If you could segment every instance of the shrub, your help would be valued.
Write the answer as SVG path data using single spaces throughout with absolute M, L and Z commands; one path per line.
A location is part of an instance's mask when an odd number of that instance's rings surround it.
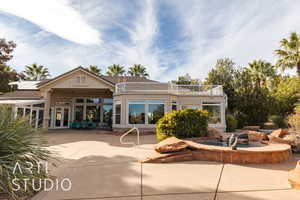
M 237 119 L 232 115 L 228 114 L 226 116 L 226 131 L 229 132 L 234 132 L 237 127 L 238 123 Z
M 46 143 L 31 126 L 26 118 L 20 118 L 14 119 L 11 110 L 7 107 L 0 106 L 0 194 L 3 193 L 7 195 L 12 199 L 23 199 L 23 197 L 27 197 L 34 194 L 32 187 L 33 179 L 43 179 L 48 177 L 43 167 L 41 167 L 39 172 L 36 163 L 42 161 L 46 161 L 49 157 L 50 152 L 41 146 Z M 21 188 L 17 192 L 12 189 L 17 187 L 12 184 L 13 179 L 18 179 L 21 181 L 16 181 Z M 23 169 L 30 163 L 34 164 L 32 167 L 32 173 L 28 170 Z M 25 190 L 24 179 L 30 179 L 27 183 L 27 190 Z M 13 171 L 17 163 L 19 164 L 20 170 Z M 39 181 L 35 181 L 37 184 Z
M 157 126 L 156 130 L 157 138 L 160 141 L 168 137 L 174 136 L 178 138 L 187 138 L 205 136 L 207 135 L 208 121 L 208 113 L 206 110 L 184 109 L 185 110 L 173 111 L 170 113 L 166 114 L 157 122 Z
M 286 128 L 287 126 L 287 122 L 285 118 L 281 116 L 277 115 L 272 115 L 274 116 L 270 116 L 270 120 L 279 128 Z

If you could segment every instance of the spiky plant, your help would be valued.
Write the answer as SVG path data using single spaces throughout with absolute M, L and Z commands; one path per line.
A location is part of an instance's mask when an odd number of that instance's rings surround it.
M 142 77 L 148 77 L 149 75 L 146 70 L 146 69 L 143 65 L 139 64 L 134 64 L 133 66 L 129 68 L 128 74 L 131 76 Z
M 27 118 L 14 118 L 11 109 L 4 106 L 0 106 L 0 193 L 7 195 L 11 199 L 21 199 L 33 195 L 35 191 L 32 188 L 32 180 L 44 179 L 48 177 L 47 173 L 43 167 L 39 172 L 37 162 L 47 161 L 50 157 L 50 152 L 43 146 L 46 142 L 37 131 L 33 129 L 29 123 Z M 29 163 L 33 163 L 32 170 L 33 174 L 25 168 L 28 167 Z M 25 190 L 25 184 L 24 179 L 30 179 L 27 183 L 27 190 Z M 19 189 L 14 183 L 17 183 L 20 187 Z M 17 164 L 20 168 L 16 168 Z
M 97 75 L 101 75 L 101 69 L 99 68 L 95 65 L 90 65 L 90 66 L 86 68 L 88 70 L 93 73 Z
M 295 68 L 296 66 L 298 76 L 300 79 L 300 35 L 295 32 L 293 32 L 288 39 L 285 38 L 280 41 L 280 49 L 275 50 L 275 54 L 279 57 L 279 59 L 277 63 L 277 66 L 282 68 L 284 70 L 287 68 Z
M 25 66 L 25 69 L 24 74 L 26 79 L 29 80 L 36 81 L 43 80 L 50 76 L 49 69 L 41 65 L 34 63 L 34 64 L 27 66 Z
M 124 67 L 116 64 L 114 64 L 108 67 L 107 75 L 112 76 L 120 76 L 124 75 L 125 72 Z

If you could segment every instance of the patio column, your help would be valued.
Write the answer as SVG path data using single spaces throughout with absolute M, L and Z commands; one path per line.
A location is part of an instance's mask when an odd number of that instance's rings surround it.
M 48 126 L 50 118 L 50 114 L 51 100 L 51 92 L 53 91 L 49 90 L 46 90 L 44 94 L 44 99 L 46 100 L 44 108 L 43 124 L 43 129 L 46 130 L 48 130 Z

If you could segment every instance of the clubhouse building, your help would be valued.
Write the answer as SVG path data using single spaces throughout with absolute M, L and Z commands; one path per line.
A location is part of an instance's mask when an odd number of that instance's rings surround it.
M 0 105 L 9 105 L 13 110 L 16 117 L 21 116 L 27 116 L 34 127 L 48 129 L 81 128 L 91 128 L 104 129 L 112 127 L 113 131 L 121 131 L 133 127 L 137 127 L 143 130 L 153 130 L 157 121 L 166 113 L 176 110 L 188 108 L 201 109 L 205 109 L 209 111 L 210 115 L 209 126 L 224 130 L 226 128 L 225 117 L 225 111 L 227 103 L 227 98 L 220 85 L 178 85 L 172 82 L 165 83 L 152 80 L 143 77 L 121 76 L 99 76 L 81 67 L 79 67 L 53 78 L 40 81 L 24 81 L 9 83 L 18 89 L 14 91 L 0 95 Z

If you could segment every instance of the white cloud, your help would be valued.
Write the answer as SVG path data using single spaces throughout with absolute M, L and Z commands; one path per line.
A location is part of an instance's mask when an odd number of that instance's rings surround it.
M 100 44 L 100 33 L 89 25 L 83 18 L 78 11 L 71 7 L 69 0 L 28 0 L 24 1 L 16 0 L 1 0 L 0 5 L 0 10 L 23 18 L 30 21 L 35 24 L 39 25 L 43 29 L 47 31 L 57 35 L 67 40 L 81 44 L 87 45 L 96 44 Z
M 178 67 L 169 74 L 168 78 L 175 78 L 180 74 L 189 73 L 193 76 L 202 78 L 206 77 L 207 73 L 213 66 L 218 58 L 229 57 L 233 59 L 237 64 L 245 65 L 255 59 L 265 59 L 274 63 L 275 59 L 273 52 L 279 46 L 279 42 L 283 37 L 287 37 L 291 31 L 300 31 L 300 24 L 295 22 L 300 20 L 300 17 L 298 9 L 300 5 L 298 1 L 279 1 L 275 0 L 263 1 L 245 1 L 233 0 L 227 1 L 222 4 L 218 1 L 174 1 L 168 2 L 174 7 L 176 11 L 178 21 L 182 26 L 182 33 L 187 39 L 184 45 L 184 48 L 188 56 L 184 64 Z

